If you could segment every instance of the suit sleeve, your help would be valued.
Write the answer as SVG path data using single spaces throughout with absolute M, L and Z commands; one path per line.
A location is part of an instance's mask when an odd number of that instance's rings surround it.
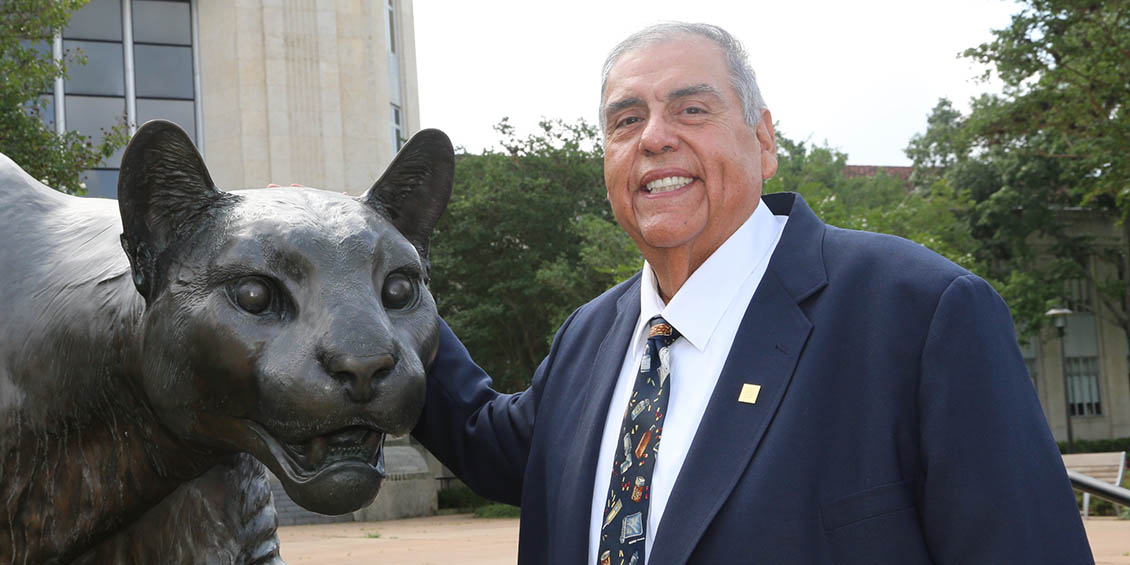
M 940 297 L 923 352 L 921 380 L 918 396 L 924 480 L 921 486 L 923 526 L 934 561 L 941 563 L 1092 563 L 1091 553 L 1062 461 L 1021 358 L 1007 306 L 990 286 L 978 277 L 967 275 L 956 278 Z
M 427 392 L 424 409 L 412 434 L 474 491 L 485 497 L 514 505 L 520 504 L 523 479 L 530 448 L 541 392 L 556 355 L 560 338 L 573 319 L 571 315 L 559 330 L 549 354 L 538 367 L 527 390 L 512 394 L 500 394 L 492 388 L 492 381 L 485 371 L 473 362 L 468 352 L 446 323 L 441 321 L 439 349 L 427 375 Z

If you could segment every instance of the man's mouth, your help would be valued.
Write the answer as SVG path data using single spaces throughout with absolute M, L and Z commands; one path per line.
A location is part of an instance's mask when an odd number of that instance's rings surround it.
M 647 183 L 644 188 L 649 194 L 657 194 L 677 190 L 689 184 L 695 180 L 689 177 L 675 176 L 670 176 L 653 180 Z

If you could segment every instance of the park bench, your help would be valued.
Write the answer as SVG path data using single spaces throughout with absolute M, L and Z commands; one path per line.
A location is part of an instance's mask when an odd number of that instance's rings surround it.
M 1099 480 L 1110 483 L 1120 487 L 1126 464 L 1126 451 L 1116 452 L 1064 454 L 1063 459 L 1066 468 Z M 1084 492 L 1082 505 L 1085 520 L 1088 516 L 1089 512 L 1090 493 Z

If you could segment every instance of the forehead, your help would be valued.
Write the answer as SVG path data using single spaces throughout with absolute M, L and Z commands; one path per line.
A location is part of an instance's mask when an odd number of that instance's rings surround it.
M 336 232 L 363 229 L 378 215 L 362 203 L 344 194 L 301 187 L 244 190 L 238 192 L 241 198 L 232 215 L 236 224 L 275 224 L 281 227 L 303 228 L 330 234 Z
M 382 245 L 381 239 L 403 239 L 389 236 L 398 233 L 392 225 L 369 206 L 347 195 L 314 189 L 291 187 L 239 191 L 240 201 L 228 215 L 226 223 L 229 245 L 240 246 L 240 241 L 267 244 L 276 249 L 290 249 L 321 254 L 332 251 L 332 255 L 354 252 L 369 254 Z
M 688 85 L 707 84 L 713 86 L 720 91 L 726 91 L 729 83 L 729 71 L 722 49 L 710 39 L 693 35 L 683 35 L 655 42 L 646 43 L 621 55 L 610 69 L 605 86 L 604 101 L 615 100 L 626 96 L 641 95 L 652 89 L 665 96 L 670 90 Z

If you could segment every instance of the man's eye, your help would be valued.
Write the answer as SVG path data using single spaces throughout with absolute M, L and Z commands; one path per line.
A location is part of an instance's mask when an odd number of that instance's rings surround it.
M 404 273 L 392 273 L 385 280 L 381 293 L 382 302 L 386 308 L 396 310 L 404 309 L 414 304 L 417 295 L 416 286 Z
M 631 116 L 621 119 L 615 126 L 620 127 L 631 125 L 636 123 L 640 121 L 640 118 L 635 116 Z
M 684 109 L 684 113 L 689 114 L 704 114 L 705 110 L 699 107 L 692 107 L 694 106 Z
M 246 277 L 234 281 L 229 287 L 229 291 L 236 305 L 243 310 L 252 314 L 260 314 L 266 311 L 272 304 L 272 296 L 271 287 L 264 281 L 257 277 Z

